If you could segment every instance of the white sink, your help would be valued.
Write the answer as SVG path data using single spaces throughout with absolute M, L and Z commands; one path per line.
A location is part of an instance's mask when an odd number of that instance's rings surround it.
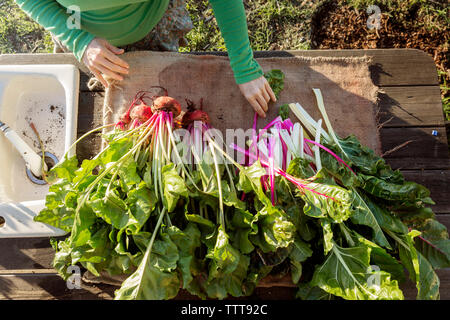
M 18 134 L 36 153 L 40 151 L 39 141 L 30 126 L 31 121 L 35 125 L 46 150 L 60 159 L 76 139 L 79 83 L 79 69 L 72 65 L 8 65 L 0 67 L 0 120 L 6 124 Z M 19 237 L 48 236 L 64 234 L 61 230 L 52 228 L 40 223 L 28 221 L 44 207 L 45 199 L 49 186 L 35 184 L 27 177 L 24 159 L 5 136 L 0 133 L 0 216 L 5 219 L 5 224 L 0 229 L 0 237 Z M 75 153 L 75 148 L 69 152 L 71 156 Z

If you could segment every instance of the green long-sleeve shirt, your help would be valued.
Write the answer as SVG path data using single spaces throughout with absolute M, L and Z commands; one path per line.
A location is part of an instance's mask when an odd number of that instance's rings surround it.
M 72 51 L 77 59 L 81 60 L 86 48 L 94 37 L 106 38 L 112 45 L 121 46 L 133 43 L 143 38 L 152 30 L 162 17 L 167 9 L 170 0 L 35 0 L 14 0 L 18 5 L 33 19 L 60 40 L 68 49 Z M 260 66 L 254 59 L 248 36 L 248 32 L 245 12 L 242 0 L 210 0 L 214 13 L 226 45 L 231 66 L 237 83 L 241 84 L 255 79 L 261 76 L 263 72 Z M 76 18 L 80 18 L 80 28 L 76 28 Z

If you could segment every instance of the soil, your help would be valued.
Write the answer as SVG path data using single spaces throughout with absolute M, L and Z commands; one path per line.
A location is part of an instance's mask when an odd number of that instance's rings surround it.
M 369 15 L 365 10 L 357 10 L 345 4 L 343 0 L 338 1 L 328 1 L 322 4 L 313 17 L 311 35 L 311 45 L 313 49 L 363 49 L 386 48 L 413 48 L 423 50 L 432 56 L 440 73 L 441 93 L 441 98 L 448 100 L 450 96 L 450 91 L 447 87 L 450 82 L 450 61 L 449 57 L 450 25 L 440 24 L 431 25 L 424 17 L 418 15 L 418 8 L 414 8 L 397 13 L 384 14 L 381 6 L 381 16 L 379 28 L 370 30 L 367 26 Z M 450 123 L 447 105 L 444 112 L 447 119 L 446 124 L 447 134 L 450 150 Z
M 422 50 L 430 54 L 436 62 L 436 65 L 439 69 L 447 72 L 447 81 L 449 78 L 449 71 L 450 67 L 449 56 L 450 26 L 438 28 L 432 28 L 423 21 L 419 21 L 414 10 L 402 19 L 398 17 L 391 17 L 387 14 L 381 12 L 380 28 L 369 30 L 367 26 L 367 22 L 369 15 L 364 11 L 357 10 L 345 5 L 341 4 L 337 1 L 325 3 L 317 12 L 313 20 L 312 29 L 312 44 L 314 48 L 323 49 L 362 49 L 385 48 L 414 48 Z

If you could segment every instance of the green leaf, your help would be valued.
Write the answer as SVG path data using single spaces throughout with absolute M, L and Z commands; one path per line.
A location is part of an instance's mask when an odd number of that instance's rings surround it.
M 265 77 L 268 81 L 277 99 L 278 99 L 281 92 L 284 88 L 284 74 L 281 70 L 277 69 L 272 69 L 264 74 Z
M 47 224 L 61 229 L 67 232 L 70 232 L 73 226 L 75 214 L 75 210 L 71 208 L 62 207 L 56 208 L 51 210 L 46 208 L 40 211 L 38 215 L 32 219 L 37 222 L 42 222 Z
M 423 186 L 411 181 L 405 181 L 402 185 L 391 183 L 373 176 L 368 176 L 361 174 L 359 174 L 363 182 L 362 187 L 366 192 L 383 199 L 391 201 L 401 201 L 405 205 L 414 205 L 423 203 L 430 204 L 434 204 L 434 203 L 429 196 L 430 194 L 429 190 Z
M 195 275 L 199 273 L 199 268 L 198 263 L 195 258 L 195 250 L 201 246 L 200 237 L 200 231 L 194 223 L 189 223 L 183 232 L 174 226 L 168 228 L 168 233 L 171 239 L 176 245 L 178 249 L 179 258 L 177 262 L 179 268 L 181 272 L 182 281 L 184 290 L 185 288 L 186 290 L 191 283 L 193 279 L 193 274 Z
M 361 194 L 355 189 L 352 189 L 352 195 L 354 196 L 353 205 L 354 214 L 351 217 L 352 222 L 356 224 L 365 225 L 373 229 L 373 238 L 376 243 L 388 249 L 392 249 L 387 239 L 384 234 L 381 225 L 380 227 L 379 219 L 384 225 L 386 220 L 393 220 L 394 218 L 386 211 L 384 211 L 366 197 Z
M 266 174 L 266 170 L 262 167 L 259 161 L 257 161 L 248 167 L 244 167 L 240 170 L 239 175 L 239 182 L 237 186 L 238 189 L 245 192 L 245 193 L 249 193 L 253 191 L 259 195 L 262 191 L 260 178 Z
M 285 120 L 289 118 L 290 113 L 290 109 L 289 104 L 284 104 L 279 107 L 278 114 L 282 119 L 283 120 Z
M 136 271 L 123 282 L 121 288 L 115 291 L 115 300 L 158 300 L 171 299 L 177 295 L 180 287 L 180 281 L 178 274 L 175 270 L 179 256 L 177 246 L 171 240 L 167 234 L 162 234 L 162 240 L 156 240 L 153 246 L 149 245 L 141 262 Z
M 296 298 L 300 298 L 302 300 L 331 300 L 335 298 L 336 297 L 332 295 L 327 292 L 316 286 L 312 287 L 309 283 L 300 283 L 298 286 L 299 290 L 297 291 Z
M 126 204 L 119 196 L 115 190 L 112 190 L 105 195 L 103 199 L 97 199 L 89 202 L 90 206 L 98 217 L 102 218 L 104 221 L 118 229 L 122 229 L 128 224 L 129 218 L 128 208 Z
M 365 245 L 371 249 L 370 254 L 370 264 L 378 266 L 382 270 L 387 272 L 391 274 L 394 280 L 401 282 L 405 280 L 404 268 L 398 261 L 383 248 L 365 238 L 353 230 L 348 230 L 351 236 L 350 240 L 355 242 L 349 244 L 353 246 L 358 245 Z
M 54 182 L 57 178 L 61 179 L 66 180 L 69 182 L 73 182 L 72 181 L 75 176 L 75 172 L 78 168 L 78 160 L 76 155 L 75 155 L 71 157 L 70 158 L 66 157 L 61 161 L 60 161 L 53 167 L 52 168 L 49 173 L 48 178 L 50 182 Z M 53 176 L 56 175 L 56 177 Z
M 333 236 L 332 223 L 330 219 L 324 218 L 319 220 L 322 227 L 323 235 L 323 240 L 324 254 L 327 255 L 333 247 L 334 243 L 333 240 Z
M 309 163 L 306 159 L 300 158 L 295 158 L 293 159 L 292 159 L 286 171 L 288 174 L 298 178 L 304 179 L 312 177 L 315 174 Z
M 244 285 L 243 283 L 247 275 L 247 271 L 250 263 L 250 258 L 242 254 L 238 253 L 238 262 L 235 269 L 231 273 L 227 274 L 222 272 L 218 273 L 212 271 L 212 278 L 211 276 L 211 272 L 207 283 L 206 284 L 206 291 L 209 298 L 223 299 L 227 297 L 228 293 L 235 297 L 241 297 L 244 293 Z
M 430 263 L 434 269 L 446 268 L 450 268 L 450 240 L 447 239 L 443 240 L 438 240 L 432 241 L 420 236 L 415 238 L 415 247 Z
M 225 274 L 229 274 L 233 272 L 237 267 L 239 263 L 239 251 L 232 246 L 229 242 L 229 238 L 224 229 L 223 226 L 219 226 L 215 245 L 213 249 L 206 256 L 207 258 L 212 259 L 212 265 L 211 270 L 214 270 L 214 274 L 218 272 Z M 210 276 L 213 274 L 210 270 Z
M 289 255 L 290 262 L 291 266 L 291 274 L 292 280 L 294 284 L 298 283 L 301 277 L 302 273 L 302 263 L 308 258 L 312 256 L 313 252 L 310 248 L 310 245 L 304 242 L 297 238 L 294 242 L 292 249 Z
M 311 282 L 311 286 L 317 286 L 328 293 L 350 300 L 399 300 L 403 299 L 403 295 L 399 288 L 396 280 L 391 280 L 391 275 L 383 271 L 377 271 L 371 270 L 369 262 L 371 249 L 369 247 L 362 245 L 349 248 L 343 248 L 334 244 L 327 258 L 324 263 L 316 268 Z
M 120 178 L 125 184 L 126 186 L 131 187 L 131 186 L 139 184 L 141 182 L 141 178 L 137 172 L 137 164 L 131 156 L 126 160 L 125 160 L 118 170 L 118 174 Z
M 173 163 L 172 163 L 163 167 L 161 174 L 162 176 L 164 195 L 163 202 L 166 207 L 168 212 L 172 212 L 175 208 L 179 199 L 182 197 L 184 198 L 188 198 L 189 194 L 184 180 L 178 173 Z
M 294 242 L 295 236 L 295 225 L 290 221 L 288 216 L 283 212 L 281 208 L 274 207 L 269 203 L 258 212 L 256 217 L 258 229 L 258 234 L 252 235 L 250 240 L 265 252 L 274 251 L 279 248 L 283 248 L 287 247 Z
M 392 233 L 388 233 L 398 242 L 399 255 L 403 265 L 408 269 L 411 280 L 415 282 L 418 290 L 417 300 L 435 300 L 439 299 L 439 288 L 440 282 L 438 277 L 434 271 L 430 262 L 419 252 L 418 252 L 414 246 L 414 238 L 421 234 L 417 230 L 413 230 L 407 234 L 400 235 Z
M 306 215 L 316 218 L 322 218 L 329 217 L 334 223 L 340 223 L 348 219 L 352 214 L 352 204 L 353 196 L 351 191 L 337 185 L 331 177 L 322 169 L 312 178 L 312 182 L 308 182 L 307 186 L 310 190 L 302 188 L 296 192 L 305 203 L 303 210 Z
M 130 208 L 130 212 L 133 219 L 130 219 L 127 225 L 127 229 L 134 234 L 138 233 L 147 221 L 151 214 L 154 210 L 157 203 L 156 195 L 153 190 L 148 189 L 145 184 L 141 183 L 136 189 L 132 189 L 128 194 L 127 203 Z

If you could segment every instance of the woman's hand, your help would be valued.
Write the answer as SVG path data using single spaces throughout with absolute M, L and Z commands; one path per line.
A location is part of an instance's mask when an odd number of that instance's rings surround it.
M 103 76 L 106 75 L 117 80 L 123 80 L 123 77 L 119 74 L 128 74 L 129 65 L 123 60 L 116 56 L 124 53 L 124 50 L 111 45 L 106 39 L 94 38 L 87 47 L 83 55 L 82 61 L 102 84 L 106 87 L 109 87 Z
M 270 100 L 276 101 L 276 98 L 267 80 L 263 75 L 261 77 L 246 83 L 238 85 L 242 93 L 252 106 L 255 111 L 262 117 L 265 118 L 268 108 L 268 104 Z

